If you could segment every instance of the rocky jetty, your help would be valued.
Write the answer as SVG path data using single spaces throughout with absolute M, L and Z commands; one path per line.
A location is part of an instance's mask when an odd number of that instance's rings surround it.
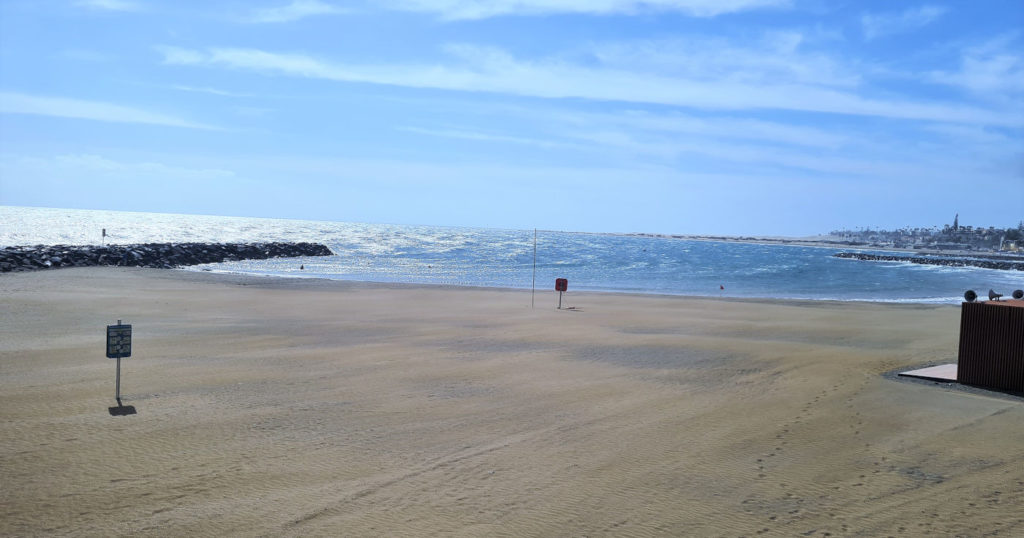
M 43 245 L 6 247 L 0 250 L 0 272 L 25 271 L 64 267 L 105 266 L 132 266 L 156 268 L 165 268 L 248 259 L 264 259 L 284 257 L 317 256 L 328 256 L 334 254 L 329 248 L 321 244 L 309 243 L 156 243 L 121 245 L 93 246 Z
M 867 261 L 882 261 L 905 262 L 918 264 L 948 266 L 953 267 L 977 267 L 991 269 L 1024 271 L 1024 261 L 995 259 L 936 257 L 881 255 L 852 252 L 841 252 L 833 255 L 834 257 Z

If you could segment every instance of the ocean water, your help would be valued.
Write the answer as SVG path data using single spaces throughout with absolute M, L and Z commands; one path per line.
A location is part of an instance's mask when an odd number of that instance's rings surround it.
M 336 256 L 232 262 L 191 267 L 183 270 L 232 272 L 292 277 L 530 289 L 534 281 L 534 231 L 374 224 L 0 206 L 0 246 L 47 244 L 100 244 L 104 227 L 108 243 L 309 241 L 327 244 Z M 965 290 L 974 289 L 983 297 L 990 288 L 1007 296 L 1015 289 L 1024 288 L 1024 272 L 935 266 L 895 262 L 872 262 L 831 257 L 841 249 L 689 240 L 652 237 L 543 231 L 536 235 L 536 289 L 552 290 L 556 278 L 568 278 L 570 293 L 576 290 L 677 295 L 954 304 L 960 302 Z

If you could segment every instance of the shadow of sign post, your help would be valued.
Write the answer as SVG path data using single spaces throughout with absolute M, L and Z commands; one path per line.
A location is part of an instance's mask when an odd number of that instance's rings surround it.
M 123 406 L 120 395 L 121 359 L 131 357 L 131 346 L 132 326 L 128 324 L 122 324 L 119 319 L 117 325 L 107 325 L 107 346 L 106 356 L 117 360 L 115 387 L 115 399 L 119 405 L 107 409 L 112 416 L 120 416 L 136 414 L 135 406 Z

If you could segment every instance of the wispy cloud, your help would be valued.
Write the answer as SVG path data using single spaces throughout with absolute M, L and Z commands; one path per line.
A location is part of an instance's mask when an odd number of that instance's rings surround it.
M 421 88 L 494 93 L 543 98 L 572 98 L 667 105 L 714 110 L 774 109 L 895 118 L 1001 125 L 1020 124 L 1021 117 L 960 104 L 904 99 L 871 97 L 840 87 L 828 87 L 794 77 L 759 77 L 757 72 L 734 72 L 705 77 L 697 77 L 684 71 L 677 74 L 642 70 L 633 65 L 615 63 L 598 66 L 574 64 L 561 59 L 520 60 L 502 50 L 462 45 L 455 49 L 462 62 L 453 66 L 430 64 L 363 64 L 330 62 L 302 54 L 288 54 L 241 48 L 214 48 L 203 51 L 165 47 L 161 49 L 168 64 L 213 66 L 256 71 L 267 74 Z
M 865 159 L 849 156 L 808 152 L 803 149 L 760 144 L 753 144 L 732 140 L 727 143 L 709 138 L 651 136 L 632 131 L 611 130 L 607 131 L 582 131 L 576 134 L 579 139 L 604 146 L 606 151 L 617 150 L 641 157 L 655 157 L 663 159 L 681 159 L 692 166 L 694 161 L 702 163 L 713 163 L 717 166 L 747 166 L 761 174 L 765 172 L 765 167 L 823 173 L 835 176 L 862 176 L 871 175 L 889 177 L 919 173 L 919 163 L 901 160 Z
M 74 3 L 79 6 L 94 9 L 113 11 L 119 11 L 132 12 L 141 11 L 145 8 L 140 2 L 129 0 L 79 0 Z
M 794 31 L 770 32 L 741 45 L 724 38 L 695 36 L 684 38 L 606 43 L 597 44 L 587 51 L 605 67 L 657 73 L 689 79 L 726 81 L 758 84 L 781 81 L 828 86 L 855 86 L 862 81 L 857 72 L 828 55 L 804 50 L 805 35 Z M 465 55 L 471 57 L 479 52 L 479 48 L 468 47 Z
M 198 129 L 219 129 L 212 126 L 161 113 L 109 103 L 71 98 L 33 95 L 11 92 L 0 92 L 0 113 L 36 115 L 125 123 L 146 124 Z
M 456 128 L 426 128 L 411 126 L 403 126 L 398 128 L 399 131 L 437 137 L 466 140 L 517 144 L 541 147 L 546 149 L 572 146 L 573 144 L 546 139 L 514 136 L 484 132 L 472 129 Z
M 350 10 L 317 0 L 292 0 L 289 4 L 282 6 L 258 9 L 244 19 L 248 22 L 259 23 L 278 23 L 289 22 L 312 16 L 323 15 L 336 15 L 348 13 Z
M 212 168 L 191 168 L 155 162 L 132 162 L 120 161 L 93 154 L 67 154 L 56 156 L 47 160 L 36 158 L 27 158 L 22 161 L 26 163 L 32 163 L 38 166 L 48 165 L 52 168 L 74 170 L 81 172 L 96 173 L 119 177 L 130 177 L 134 179 L 171 179 L 180 180 L 185 179 L 210 180 L 234 177 L 235 173 L 228 170 Z
M 156 46 L 156 50 L 164 55 L 164 62 L 170 64 L 199 64 L 205 62 L 206 55 L 201 52 L 178 47 L 162 46 Z
M 945 7 L 928 5 L 909 9 L 899 13 L 864 14 L 861 18 L 861 24 L 865 39 L 870 40 L 889 35 L 912 31 L 932 23 L 948 11 Z
M 196 87 L 184 85 L 175 85 L 171 87 L 175 90 L 196 93 L 203 93 L 226 97 L 252 97 L 254 94 L 250 94 L 234 92 L 208 87 Z
M 788 7 L 792 0 L 579 0 L 393 0 L 385 5 L 397 9 L 436 14 L 446 20 L 479 19 L 501 16 L 529 16 L 559 14 L 581 14 L 598 15 L 631 14 L 657 12 L 675 12 L 697 17 L 709 17 L 761 8 Z
M 925 177 L 945 181 L 966 177 L 980 179 L 1019 177 L 1021 138 L 1007 129 L 934 122 L 886 122 L 881 130 L 874 126 L 881 122 L 851 123 L 844 118 L 818 119 L 807 125 L 748 118 L 731 114 L 684 114 L 679 112 L 615 109 L 602 112 L 583 111 L 553 103 L 548 106 L 490 106 L 485 113 L 503 127 L 483 129 L 470 122 L 454 127 L 446 122 L 402 128 L 402 132 L 474 142 L 472 146 L 449 145 L 447 149 L 475 155 L 490 152 L 499 160 L 510 155 L 528 155 L 534 160 L 557 155 L 556 160 L 585 163 L 596 166 L 630 163 L 637 167 L 660 166 L 678 170 L 745 174 L 751 177 L 817 177 L 826 182 L 845 177 L 851 181 L 878 181 L 883 178 Z M 552 150 L 546 154 L 531 149 L 521 152 L 516 145 Z
M 818 128 L 753 119 L 715 116 L 704 118 L 681 114 L 655 114 L 639 111 L 613 114 L 564 114 L 559 117 L 564 124 L 577 126 L 577 132 L 617 129 L 647 132 L 662 135 L 681 135 L 722 142 L 747 140 L 773 144 L 835 149 L 842 146 L 850 141 L 849 137 Z
M 960 87 L 979 94 L 994 94 L 1001 95 L 1012 94 L 1019 101 L 1024 91 L 1024 53 L 1021 52 L 1020 33 L 1016 32 L 995 37 L 982 45 L 965 48 L 962 53 L 960 70 L 955 72 L 943 71 L 930 72 L 929 81 Z

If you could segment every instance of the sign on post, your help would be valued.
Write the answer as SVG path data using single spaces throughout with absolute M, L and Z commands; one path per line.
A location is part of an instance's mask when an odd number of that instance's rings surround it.
M 555 290 L 559 292 L 559 300 L 558 309 L 561 309 L 562 299 L 562 294 L 567 291 L 568 281 L 564 278 L 557 278 L 555 285 Z
M 124 406 L 121 401 L 120 395 L 121 359 L 131 356 L 131 346 L 132 326 L 129 324 L 122 324 L 119 319 L 117 325 L 107 325 L 107 357 L 116 359 L 117 363 L 115 387 L 115 396 L 118 406 L 109 408 L 110 415 L 117 416 L 135 414 L 135 408 L 132 406 Z
M 123 358 L 131 356 L 131 342 L 132 326 L 129 324 L 126 325 L 120 324 L 107 326 L 107 351 L 106 356 L 109 358 Z

